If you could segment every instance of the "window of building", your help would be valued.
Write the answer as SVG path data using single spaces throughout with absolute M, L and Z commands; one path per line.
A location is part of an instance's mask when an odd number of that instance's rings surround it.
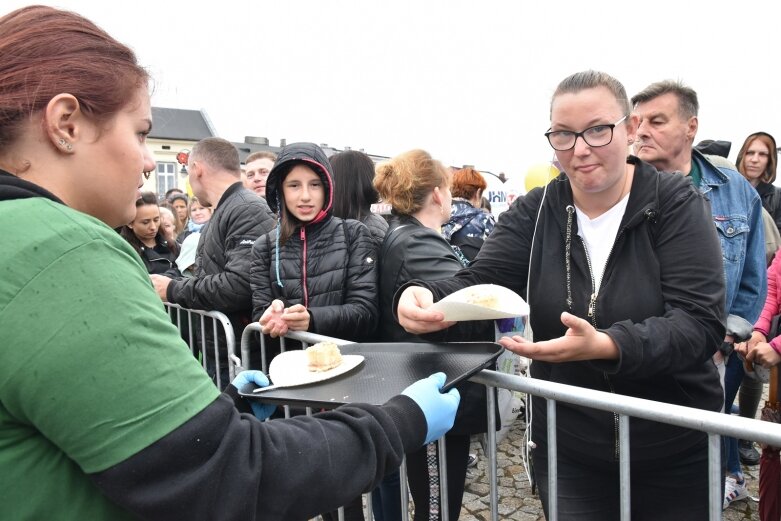
M 165 194 L 169 189 L 177 187 L 176 176 L 176 169 L 177 163 L 171 162 L 158 162 L 156 171 L 157 175 L 157 193 L 161 195 Z

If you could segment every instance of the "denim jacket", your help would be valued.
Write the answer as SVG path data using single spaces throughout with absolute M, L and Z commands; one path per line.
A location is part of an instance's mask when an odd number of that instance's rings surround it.
M 696 162 L 702 175 L 700 190 L 710 201 L 714 222 L 721 243 L 726 280 L 726 312 L 743 318 L 752 323 L 758 318 L 764 304 L 767 291 L 767 278 L 764 248 L 764 237 L 761 200 L 758 194 L 742 175 L 733 169 L 715 166 L 697 151 L 692 150 L 692 161 Z

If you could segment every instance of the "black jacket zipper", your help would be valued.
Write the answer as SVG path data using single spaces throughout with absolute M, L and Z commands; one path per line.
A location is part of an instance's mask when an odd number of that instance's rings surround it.
M 596 302 L 598 294 L 598 290 L 595 286 L 595 282 L 591 260 L 588 250 L 582 237 L 578 235 L 584 250 L 591 280 L 591 286 L 592 290 L 587 311 L 587 314 L 594 328 L 597 329 L 596 314 Z M 620 460 L 619 429 L 619 417 L 617 413 L 613 413 L 614 423 L 614 456 L 616 460 Z M 605 265 L 606 269 L 612 255 L 615 245 L 620 239 L 624 231 L 623 227 L 618 233 L 614 242 L 609 252 Z M 615 390 L 607 373 L 602 373 L 609 390 L 611 394 L 615 394 Z M 604 272 L 602 280 L 604 281 Z

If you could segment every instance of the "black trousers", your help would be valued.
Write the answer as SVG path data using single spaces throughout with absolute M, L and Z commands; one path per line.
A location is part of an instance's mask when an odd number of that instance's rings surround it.
M 446 453 L 448 492 L 449 521 L 457 521 L 459 517 L 464 491 L 470 443 L 470 434 L 449 434 L 445 436 L 446 442 Z M 429 504 L 430 488 L 426 446 L 421 449 L 407 455 L 407 469 L 409 486 L 415 507 L 414 521 L 438 521 L 441 516 L 431 519 L 429 515 Z
M 631 461 L 631 520 L 636 521 L 705 521 L 709 519 L 708 468 L 707 441 L 683 453 L 666 455 L 649 461 Z M 587 447 L 580 454 L 567 456 L 560 451 L 558 455 L 558 520 L 563 521 L 618 521 L 620 517 L 620 483 L 618 462 L 607 462 L 589 458 Z M 544 444 L 539 444 L 532 454 L 536 482 L 547 519 L 549 510 L 547 450 Z

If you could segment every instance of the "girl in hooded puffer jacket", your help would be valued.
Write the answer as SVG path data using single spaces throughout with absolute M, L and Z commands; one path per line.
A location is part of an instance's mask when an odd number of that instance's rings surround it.
M 332 216 L 333 175 L 327 157 L 320 147 L 311 143 L 295 143 L 284 148 L 268 177 L 266 192 L 268 205 L 278 216 L 278 228 L 255 241 L 250 276 L 253 295 L 253 320 L 259 320 L 264 333 L 276 338 L 290 331 L 306 331 L 356 341 L 366 339 L 373 333 L 378 319 L 377 301 L 376 246 L 367 227 L 358 221 Z
M 253 304 L 253 320 L 259 320 L 263 333 L 276 337 L 284 335 L 289 331 L 307 331 L 333 337 L 358 341 L 368 339 L 376 327 L 378 316 L 376 258 L 377 244 L 364 224 L 356 220 L 339 218 L 332 215 L 333 191 L 333 174 L 330 163 L 321 148 L 312 143 L 295 143 L 284 148 L 269 175 L 266 186 L 266 198 L 270 208 L 278 214 L 278 228 L 255 241 L 250 276 Z M 347 520 L 363 520 L 360 497 L 344 507 Z M 334 514 L 323 514 L 326 519 L 336 518 Z

